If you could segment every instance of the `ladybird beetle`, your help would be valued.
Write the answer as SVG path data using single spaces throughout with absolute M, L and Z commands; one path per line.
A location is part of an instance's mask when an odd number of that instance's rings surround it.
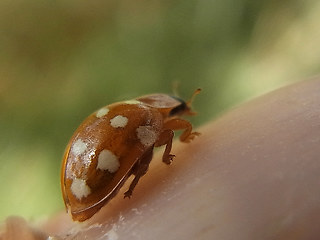
M 78 128 L 67 145 L 63 160 L 61 175 L 61 187 L 66 209 L 71 212 L 73 220 L 82 222 L 90 218 L 104 206 L 108 201 L 114 197 L 125 182 L 133 174 L 134 178 L 124 196 L 130 198 L 135 187 L 142 176 L 146 173 L 153 154 L 154 147 L 165 145 L 162 161 L 167 164 L 171 163 L 175 155 L 170 154 L 174 130 L 184 130 L 180 137 L 180 141 L 189 142 L 200 133 L 192 131 L 192 125 L 186 120 L 180 118 L 181 115 L 195 115 L 191 110 L 191 103 L 195 95 L 199 93 L 201 89 L 197 89 L 189 101 L 185 102 L 179 98 L 163 94 L 155 94 L 143 96 L 132 100 L 114 103 L 100 109 L 89 116 Z

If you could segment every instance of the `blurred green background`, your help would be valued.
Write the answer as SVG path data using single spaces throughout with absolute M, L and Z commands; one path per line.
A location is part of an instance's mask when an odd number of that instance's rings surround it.
M 193 104 L 199 115 L 192 120 L 196 126 L 203 124 L 234 105 L 279 87 L 317 74 L 320 69 L 320 2 L 315 0 L 217 0 L 213 1 L 177 0 L 168 1 L 160 0 L 111 0 L 107 1 L 65 0 L 48 1 L 32 0 L 1 0 L 0 5 L 0 188 L 0 220 L 13 214 L 35 219 L 42 216 L 48 216 L 64 208 L 60 190 L 60 164 L 65 145 L 73 132 L 86 116 L 98 108 L 112 102 L 154 92 L 172 93 L 174 82 L 180 82 L 178 90 L 182 98 L 188 98 L 197 87 L 202 87 L 203 91 Z

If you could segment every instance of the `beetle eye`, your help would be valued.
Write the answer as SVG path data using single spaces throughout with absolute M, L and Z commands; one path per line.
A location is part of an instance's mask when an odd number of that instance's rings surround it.
M 170 111 L 169 116 L 173 116 L 181 114 L 187 109 L 187 106 L 185 102 L 182 102 L 181 104 L 174 108 Z

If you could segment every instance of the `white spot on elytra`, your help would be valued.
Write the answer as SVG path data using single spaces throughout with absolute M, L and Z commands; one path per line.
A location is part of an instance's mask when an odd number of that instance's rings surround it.
M 122 127 L 122 128 L 126 126 L 128 122 L 128 118 L 121 115 L 118 115 L 116 116 L 110 120 L 110 123 L 112 127 L 117 128 Z
M 71 186 L 71 190 L 74 196 L 80 200 L 81 199 L 84 197 L 87 197 L 91 192 L 91 190 L 89 186 L 87 185 L 86 180 L 81 179 L 77 178 L 74 178 L 72 183 Z
M 97 168 L 103 170 L 107 170 L 111 173 L 112 173 L 116 172 L 119 168 L 120 167 L 120 163 L 117 156 L 116 156 L 110 151 L 106 149 L 105 149 L 101 151 L 98 157 L 98 161 Z
M 126 104 L 133 104 L 131 105 L 137 104 L 141 104 L 141 102 L 137 100 L 133 99 L 134 100 L 128 100 L 123 102 Z
M 79 139 L 72 145 L 71 152 L 76 155 L 80 155 L 80 154 L 84 153 L 87 148 L 86 144 L 80 139 Z
M 96 116 L 98 118 L 100 118 L 106 115 L 107 113 L 108 115 L 109 109 L 105 107 L 103 108 L 101 108 L 101 109 L 97 111 Z
M 157 139 L 157 135 L 153 129 L 152 126 L 139 126 L 136 130 L 138 139 L 139 139 L 142 144 L 146 146 L 150 146 L 154 144 L 155 143 Z

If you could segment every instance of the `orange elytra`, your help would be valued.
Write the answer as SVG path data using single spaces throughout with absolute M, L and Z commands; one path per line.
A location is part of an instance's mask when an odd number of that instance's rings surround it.
M 114 103 L 100 109 L 89 116 L 77 129 L 68 143 L 63 159 L 61 174 L 61 187 L 66 208 L 71 214 L 74 221 L 84 221 L 90 218 L 104 206 L 108 201 L 114 197 L 131 174 L 135 176 L 124 196 L 130 198 L 135 187 L 140 179 L 147 171 L 153 155 L 154 147 L 165 145 L 162 161 L 169 165 L 175 156 L 170 154 L 174 130 L 184 130 L 180 136 L 180 141 L 189 142 L 200 134 L 192 131 L 192 126 L 190 122 L 181 118 L 182 115 L 195 115 L 191 110 L 191 103 L 195 95 L 199 93 L 201 89 L 197 89 L 190 100 L 186 102 L 179 98 L 164 94 L 155 94 L 143 96 L 132 100 Z

